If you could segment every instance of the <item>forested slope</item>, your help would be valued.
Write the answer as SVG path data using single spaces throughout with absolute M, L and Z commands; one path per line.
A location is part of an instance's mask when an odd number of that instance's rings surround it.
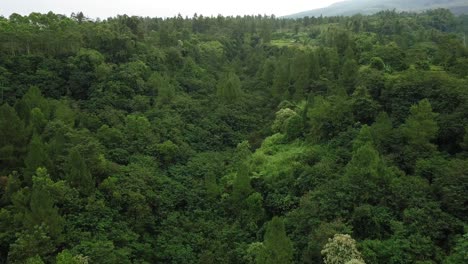
M 176 17 L 167 19 L 120 16 L 102 21 L 91 21 L 80 13 L 67 17 L 50 13 L 0 18 L 0 263 L 324 263 L 466 263 L 468 247 L 468 64 L 468 52 L 462 36 L 468 31 L 468 16 L 456 17 L 446 10 L 435 10 L 420 14 L 384 12 L 371 16 L 308 18 L 293 20 L 270 17 Z
M 358 14 L 367 15 L 375 14 L 376 13 L 387 10 L 395 10 L 399 12 L 420 12 L 433 9 L 441 8 L 448 9 L 452 12 L 459 15 L 464 14 L 468 14 L 468 2 L 464 0 L 413 0 L 409 1 L 405 0 L 346 0 L 344 1 L 340 1 L 327 7 L 306 11 L 285 16 L 289 18 L 299 18 L 307 16 L 311 17 L 328 16 L 350 16 Z

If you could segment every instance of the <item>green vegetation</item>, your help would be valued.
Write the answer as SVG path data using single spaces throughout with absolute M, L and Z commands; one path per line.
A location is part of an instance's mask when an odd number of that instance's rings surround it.
M 369 16 L 304 18 L 294 20 L 260 16 L 231 17 L 151 18 L 121 16 L 93 22 L 81 13 L 67 17 L 50 13 L 0 18 L 0 263 L 285 263 L 420 263 L 467 263 L 468 183 L 468 49 L 463 42 L 463 34 L 468 33 L 468 16 L 453 16 L 448 10 L 439 9 L 417 14 L 385 11 Z
M 340 1 L 327 7 L 311 10 L 289 15 L 286 17 L 291 18 L 299 18 L 307 16 L 311 17 L 316 16 L 347 16 L 360 14 L 365 15 L 370 15 L 386 10 L 395 10 L 399 12 L 421 12 L 427 10 L 441 8 L 445 8 L 456 14 L 468 14 L 468 3 L 464 0 L 413 0 L 409 1 L 403 0 L 347 0 L 345 1 Z

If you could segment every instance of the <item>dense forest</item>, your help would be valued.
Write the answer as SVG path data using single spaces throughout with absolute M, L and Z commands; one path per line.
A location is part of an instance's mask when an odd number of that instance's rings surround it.
M 51 13 L 0 18 L 0 263 L 57 264 L 110 263 L 253 263 L 265 264 L 310 263 L 343 264 L 468 263 L 468 52 L 465 36 L 468 31 L 468 16 L 455 16 L 447 10 L 439 9 L 418 14 L 384 11 L 371 16 L 282 18 L 272 16 L 206 17 L 196 14 L 192 17 L 154 18 L 119 16 L 102 20 L 91 20 L 80 12 L 69 17 Z

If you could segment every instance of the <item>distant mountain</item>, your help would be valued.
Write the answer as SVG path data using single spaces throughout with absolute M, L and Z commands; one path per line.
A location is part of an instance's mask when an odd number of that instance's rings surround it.
M 347 16 L 357 14 L 373 14 L 383 10 L 412 11 L 423 11 L 428 9 L 443 8 L 450 9 L 455 14 L 461 14 L 468 13 L 468 0 L 350 0 L 336 3 L 324 8 L 316 9 L 290 15 L 284 17 L 289 18 L 298 18 L 307 16 L 311 17 L 325 16 Z

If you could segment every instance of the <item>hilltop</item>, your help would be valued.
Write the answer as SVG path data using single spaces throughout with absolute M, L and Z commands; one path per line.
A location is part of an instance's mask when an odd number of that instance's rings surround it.
M 411 1 L 401 0 L 351 0 L 336 3 L 324 8 L 315 9 L 285 16 L 288 18 L 297 18 L 309 16 L 309 17 L 328 16 L 349 16 L 357 14 L 361 14 L 370 15 L 385 10 L 390 10 L 418 12 L 430 9 L 445 8 L 458 15 L 468 13 L 468 2 L 463 0 L 415 0 Z

